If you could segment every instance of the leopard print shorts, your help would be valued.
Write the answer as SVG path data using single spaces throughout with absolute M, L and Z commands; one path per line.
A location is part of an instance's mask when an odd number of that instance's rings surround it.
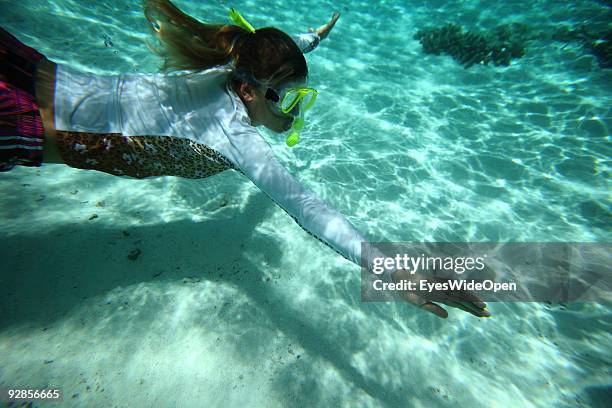
M 60 153 L 66 164 L 75 168 L 96 170 L 119 176 L 127 176 L 137 178 L 160 176 L 176 176 L 186 178 L 204 178 L 234 167 L 227 159 L 213 149 L 188 139 L 168 136 L 124 136 L 120 134 L 103 134 L 57 131 L 57 142 Z

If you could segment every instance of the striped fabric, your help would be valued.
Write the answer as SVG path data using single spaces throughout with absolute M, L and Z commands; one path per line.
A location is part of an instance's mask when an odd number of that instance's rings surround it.
M 0 27 L 0 171 L 8 171 L 16 165 L 35 166 L 40 166 L 42 162 L 44 138 L 44 132 L 38 106 L 35 99 L 35 92 L 34 77 L 36 65 L 44 56 L 33 49 L 24 45 Z

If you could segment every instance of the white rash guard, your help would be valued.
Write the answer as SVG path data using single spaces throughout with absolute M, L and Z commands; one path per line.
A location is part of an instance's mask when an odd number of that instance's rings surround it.
M 153 74 L 129 74 L 102 76 L 80 72 L 63 65 L 57 65 L 55 104 L 55 123 L 57 130 L 97 133 L 117 133 L 127 136 L 171 136 L 190 139 L 213 149 L 223 156 L 282 208 L 304 229 L 350 261 L 360 265 L 361 244 L 365 239 L 342 214 L 327 205 L 301 184 L 277 161 L 269 145 L 252 125 L 245 106 L 229 85 L 231 66 L 223 66 L 200 72 L 177 75 Z M 302 35 L 301 49 L 307 49 L 313 43 L 303 40 L 307 35 Z

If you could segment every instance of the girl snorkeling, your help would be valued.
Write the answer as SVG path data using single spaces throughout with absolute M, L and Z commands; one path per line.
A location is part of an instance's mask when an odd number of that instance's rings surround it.
M 163 60 L 164 73 L 148 74 L 95 75 L 53 62 L 0 28 L 0 170 L 7 171 L 16 165 L 39 166 L 43 163 L 64 163 L 71 167 L 101 171 L 114 175 L 141 178 L 159 176 L 177 176 L 187 178 L 204 178 L 229 169 L 235 169 L 246 176 L 294 219 L 302 228 L 346 258 L 361 266 L 361 242 L 366 241 L 344 216 L 327 205 L 293 178 L 274 156 L 270 147 L 255 128 L 261 125 L 278 133 L 290 131 L 286 143 L 291 146 L 297 143 L 304 121 L 304 114 L 316 101 L 317 91 L 307 85 L 308 69 L 303 53 L 311 51 L 327 36 L 339 17 L 337 12 L 328 23 L 309 33 L 292 37 L 275 28 L 255 29 L 233 9 L 230 15 L 236 25 L 217 25 L 205 24 L 184 13 L 168 0 L 148 0 L 144 2 L 145 15 L 159 43 L 154 49 Z M 489 316 L 485 305 L 474 297 L 459 293 L 445 303 L 478 316 Z M 447 317 L 446 311 L 436 304 L 411 294 L 404 299 L 441 317 Z M 403 273 L 398 270 L 391 279 L 397 280 Z

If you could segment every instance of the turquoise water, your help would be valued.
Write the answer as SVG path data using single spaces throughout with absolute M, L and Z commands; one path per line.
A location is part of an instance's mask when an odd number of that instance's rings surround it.
M 612 385 L 610 305 L 592 303 L 551 306 L 544 304 L 490 304 L 494 318 L 483 320 L 452 310 L 446 322 L 404 304 L 363 304 L 359 297 L 359 269 L 312 239 L 247 180 L 231 171 L 203 181 L 158 178 L 138 182 L 52 164 L 37 169 L 19 168 L 0 176 L 0 251 L 3 261 L 0 291 L 0 386 L 61 387 L 66 395 L 62 406 L 418 406 L 488 407 L 609 406 Z M 276 1 L 175 1 L 180 8 L 205 21 L 225 22 L 228 8 L 234 6 L 256 27 L 271 25 L 293 33 L 322 24 L 337 8 L 343 15 L 328 39 L 307 56 L 311 83 L 320 93 L 299 146 L 287 150 L 281 136 L 262 131 L 281 161 L 306 185 L 343 213 L 370 239 L 396 241 L 525 241 L 610 242 L 610 144 L 612 71 L 600 69 L 595 58 L 576 43 L 565 44 L 545 38 L 557 26 L 587 22 L 594 28 L 608 28 L 612 10 L 603 2 L 509 1 L 497 4 L 478 1 L 327 1 L 292 4 Z M 98 73 L 154 72 L 159 62 L 142 43 L 148 36 L 139 2 L 123 0 L 105 4 L 95 1 L 0 1 L 0 25 L 53 60 Z M 449 57 L 425 55 L 413 35 L 418 29 L 447 22 L 484 29 L 511 22 L 528 23 L 540 36 L 528 44 L 526 56 L 507 67 L 475 66 L 466 71 Z M 138 248 L 142 254 L 133 262 L 127 255 Z

